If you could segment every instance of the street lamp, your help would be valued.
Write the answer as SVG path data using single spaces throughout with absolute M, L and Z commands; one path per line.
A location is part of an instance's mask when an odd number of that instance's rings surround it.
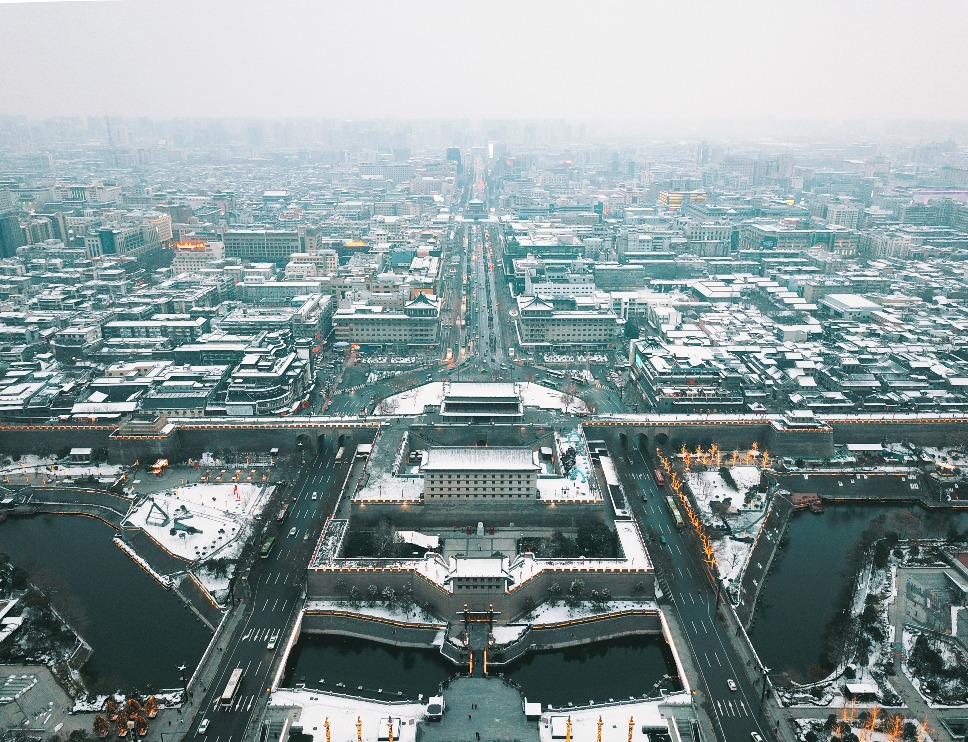
M 186 678 L 185 680 L 184 672 L 187 666 L 183 664 L 176 668 L 179 670 L 180 678 L 184 693 L 183 699 L 183 703 L 187 703 L 189 696 Z

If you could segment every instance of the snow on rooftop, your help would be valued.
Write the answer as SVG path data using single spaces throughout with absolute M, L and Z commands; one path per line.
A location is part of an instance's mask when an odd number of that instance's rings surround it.
M 480 383 L 454 382 L 447 385 L 445 393 L 448 398 L 484 398 L 488 399 L 499 398 L 509 398 L 520 399 L 516 384 L 510 383 Z
M 534 462 L 534 455 L 532 449 L 525 447 L 486 447 L 433 447 L 428 450 L 427 455 L 421 467 L 422 471 L 465 471 L 469 470 L 486 471 L 508 471 L 537 470 L 538 466 Z
M 451 562 L 453 566 L 451 577 L 456 578 L 496 578 L 506 576 L 505 557 L 489 557 L 477 558 L 471 557 L 456 557 Z
M 882 309 L 879 305 L 860 295 L 848 293 L 839 293 L 835 294 L 828 294 L 822 298 L 820 303 L 848 309 L 871 310 Z
M 653 567 L 637 527 L 633 521 L 616 521 L 615 525 L 624 558 L 611 559 L 536 559 L 529 555 L 520 555 L 512 561 L 509 570 L 515 587 L 530 579 L 543 570 L 565 570 L 572 571 L 578 569 L 600 570 L 629 569 L 650 571 Z
M 623 556 L 616 559 L 537 559 L 529 554 L 520 554 L 509 563 L 506 559 L 472 558 L 446 560 L 436 552 L 429 552 L 421 559 L 374 559 L 356 558 L 336 560 L 325 564 L 314 565 L 311 569 L 326 570 L 357 569 L 368 569 L 413 570 L 445 590 L 450 591 L 452 577 L 494 577 L 506 574 L 510 578 L 512 589 L 545 570 L 569 572 L 584 570 L 608 571 L 613 570 L 651 570 L 653 567 L 637 527 L 633 521 L 620 521 L 615 524 Z
M 442 382 L 432 382 L 387 398 L 380 406 L 381 414 L 407 416 L 423 414 L 426 407 L 439 407 L 444 398 L 445 390 L 450 396 L 450 389 L 461 386 L 473 387 L 483 393 L 484 388 L 492 386 L 501 388 L 516 387 L 515 398 L 520 398 L 523 402 L 524 406 L 558 410 L 565 412 L 580 413 L 589 411 L 586 404 L 579 398 L 530 382 L 515 384 L 473 384 Z M 502 398 L 507 392 L 499 390 L 492 394 L 487 394 L 488 398 L 496 397 Z

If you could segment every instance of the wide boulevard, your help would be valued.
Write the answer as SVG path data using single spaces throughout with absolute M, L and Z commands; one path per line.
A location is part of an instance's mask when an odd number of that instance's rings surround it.
M 209 719 L 207 741 L 224 742 L 254 738 L 248 724 L 262 713 L 276 666 L 303 596 L 306 568 L 323 522 L 332 511 L 351 462 L 335 462 L 332 449 L 304 466 L 291 491 L 283 495 L 291 509 L 284 523 L 268 527 L 279 532 L 275 548 L 267 560 L 257 559 L 249 577 L 249 595 L 241 626 L 232 632 L 191 730 L 196 730 L 204 717 Z M 697 700 L 712 721 L 719 740 L 750 740 L 753 733 L 770 740 L 776 731 L 764 716 L 759 686 L 730 633 L 729 624 L 718 615 L 719 592 L 699 554 L 694 535 L 674 527 L 663 492 L 656 486 L 649 458 L 637 449 L 621 447 L 617 435 L 609 442 L 635 516 L 654 556 L 675 618 L 689 646 L 679 648 L 692 656 L 699 678 L 691 678 Z M 534 377 L 534 370 L 509 354 L 513 338 L 512 305 L 503 271 L 503 236 L 497 224 L 464 222 L 452 232 L 443 258 L 442 369 L 409 372 L 411 385 L 462 373 L 468 379 L 499 380 Z M 242 667 L 244 679 L 240 691 L 228 708 L 221 708 L 220 699 L 231 672 Z M 613 412 L 624 406 L 608 389 L 587 389 L 588 394 Z
M 250 594 L 242 607 L 234 610 L 246 610 L 241 623 L 231 635 L 216 661 L 217 669 L 204 689 L 204 699 L 194 719 L 188 737 L 192 737 L 204 718 L 210 720 L 206 738 L 210 742 L 239 742 L 257 737 L 246 731 L 253 716 L 259 717 L 267 702 L 277 659 L 285 649 L 285 641 L 303 599 L 306 569 L 324 521 L 333 509 L 352 461 L 334 462 L 335 452 L 328 449 L 302 468 L 298 479 L 272 512 L 277 512 L 284 501 L 289 503 L 288 513 L 283 522 L 268 525 L 266 535 L 277 535 L 274 548 L 267 559 L 257 558 L 248 578 Z M 238 693 L 228 708 L 221 708 L 220 698 L 235 668 L 243 668 L 243 679 Z M 274 649 L 267 648 L 274 639 Z
M 729 742 L 751 739 L 751 733 L 756 732 L 766 739 L 772 739 L 776 730 L 769 725 L 762 711 L 760 679 L 754 684 L 749 679 L 751 671 L 744 656 L 738 651 L 727 623 L 717 614 L 728 609 L 699 552 L 695 536 L 687 529 L 677 530 L 666 502 L 667 491 L 656 486 L 651 461 L 633 445 L 623 449 L 616 436 L 614 440 L 608 441 L 634 515 L 645 538 L 651 540 L 648 546 L 662 581 L 670 591 L 668 597 L 689 645 L 678 649 L 690 654 L 700 677 L 691 679 L 699 703 L 713 722 L 718 737 Z M 730 681 L 735 684 L 735 690 L 730 689 Z

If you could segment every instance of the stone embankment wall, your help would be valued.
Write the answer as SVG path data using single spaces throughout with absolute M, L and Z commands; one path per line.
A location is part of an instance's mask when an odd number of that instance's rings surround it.
M 759 593 L 767 576 L 794 509 L 791 500 L 781 495 L 773 495 L 768 512 L 751 551 L 739 587 L 735 607 L 736 615 L 745 629 L 750 627 Z

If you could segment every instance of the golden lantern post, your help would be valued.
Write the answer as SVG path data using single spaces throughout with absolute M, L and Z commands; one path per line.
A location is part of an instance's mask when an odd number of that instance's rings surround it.
M 325 719 L 324 724 L 326 736 L 326 742 L 331 742 L 330 731 L 330 722 L 328 716 Z
M 603 725 L 604 723 L 601 715 L 599 715 L 597 723 L 597 742 L 601 742 L 602 732 Z
M 392 717 L 388 716 L 388 738 L 389 742 L 394 742 L 393 731 L 393 721 Z
M 567 717 L 566 728 L 566 742 L 571 742 L 571 738 L 572 722 L 570 715 Z
M 362 721 L 359 715 L 356 722 L 357 736 L 357 742 L 362 742 Z
M 628 742 L 632 742 L 634 725 L 634 717 L 630 717 L 629 721 L 628 734 Z

